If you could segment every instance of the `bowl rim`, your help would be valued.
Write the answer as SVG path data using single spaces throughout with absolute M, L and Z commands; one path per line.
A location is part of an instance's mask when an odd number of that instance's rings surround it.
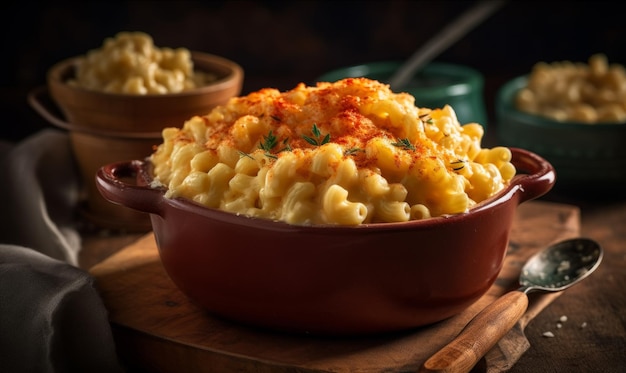
M 595 123 L 588 123 L 573 121 L 566 121 L 560 122 L 538 115 L 524 112 L 516 108 L 513 102 L 514 97 L 526 85 L 530 74 L 524 74 L 511 79 L 504 83 L 497 91 L 495 101 L 496 113 L 501 117 L 499 121 L 506 126 L 506 121 L 502 119 L 506 117 L 512 118 L 519 122 L 532 126 L 563 130 L 596 131 L 600 130 L 609 131 L 613 131 L 620 128 L 626 130 L 626 122 L 618 123 L 599 122 Z
M 481 89 L 484 84 L 484 79 L 481 72 L 469 66 L 444 62 L 430 62 L 421 69 L 418 73 L 447 75 L 464 80 L 447 86 L 410 87 L 405 87 L 400 91 L 406 91 L 410 90 L 414 92 L 419 88 L 420 94 L 410 93 L 414 96 L 424 97 L 435 96 L 464 96 L 473 91 L 472 86 Z M 401 66 L 402 61 L 396 60 L 387 60 L 385 61 L 377 61 L 347 66 L 334 69 L 324 73 L 315 79 L 317 82 L 328 81 L 332 81 L 344 78 L 353 78 L 366 76 L 369 74 L 388 74 Z
M 123 99 L 138 99 L 165 100 L 175 98 L 183 98 L 200 94 L 204 94 L 225 89 L 235 83 L 239 84 L 243 81 L 244 71 L 241 65 L 227 58 L 209 53 L 191 50 L 190 52 L 192 60 L 194 64 L 194 70 L 197 70 L 197 63 L 199 60 L 207 62 L 214 66 L 229 70 L 228 73 L 223 77 L 206 85 L 185 91 L 175 93 L 153 94 L 140 95 L 128 93 L 109 93 L 68 84 L 64 76 L 70 69 L 74 69 L 77 61 L 85 56 L 83 55 L 74 56 L 62 60 L 52 65 L 48 70 L 46 74 L 47 84 L 51 85 L 55 84 L 66 89 L 74 91 L 82 95 L 91 95 L 97 97 L 101 97 Z
M 307 225 L 291 224 L 283 221 L 245 215 L 208 207 L 187 199 L 179 197 L 171 198 L 165 197 L 166 186 L 153 187 L 152 166 L 149 157 L 142 160 L 123 161 L 103 166 L 97 171 L 96 180 L 97 187 L 106 199 L 148 213 L 161 216 L 166 209 L 170 208 L 221 222 L 230 222 L 238 226 L 277 231 L 320 231 L 333 233 L 356 230 L 371 231 L 403 231 L 413 229 L 433 229 L 444 222 L 448 224 L 458 224 L 476 215 L 488 214 L 499 206 L 513 201 L 517 204 L 540 197 L 550 191 L 554 185 L 556 176 L 553 166 L 542 157 L 528 150 L 517 148 L 510 148 L 515 158 L 515 162 L 536 169 L 529 170 L 516 166 L 519 170 L 508 185 L 494 195 L 474 205 L 467 212 L 432 217 L 425 219 L 395 222 L 366 223 L 355 225 L 317 224 Z M 136 184 L 130 185 L 120 180 L 117 175 L 136 178 Z
M 232 222 L 238 226 L 264 230 L 292 232 L 303 231 L 311 232 L 315 231 L 336 233 L 360 230 L 367 232 L 386 231 L 404 231 L 414 229 L 431 229 L 444 223 L 451 224 L 459 223 L 467 219 L 471 216 L 477 215 L 509 201 L 521 186 L 511 184 L 493 196 L 475 205 L 465 212 L 438 216 L 426 219 L 397 222 L 387 222 L 365 223 L 354 225 L 324 224 L 291 224 L 283 221 L 238 214 L 214 208 L 207 207 L 193 201 L 179 197 L 171 198 L 162 197 L 164 203 L 169 205 L 173 208 L 209 219 L 224 222 Z

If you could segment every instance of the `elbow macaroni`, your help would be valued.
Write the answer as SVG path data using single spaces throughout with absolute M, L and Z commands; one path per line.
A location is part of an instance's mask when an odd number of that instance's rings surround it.
M 113 37 L 105 39 L 101 48 L 89 51 L 86 55 L 79 59 L 76 69 L 76 77 L 68 82 L 87 89 L 111 93 L 133 94 L 138 95 L 176 93 L 200 87 L 216 79 L 215 75 L 203 72 L 195 71 L 190 51 L 185 48 L 157 48 L 154 44 L 151 36 L 142 32 L 120 32 Z
M 602 54 L 594 54 L 589 59 L 588 64 L 576 63 L 568 61 L 548 63 L 542 62 L 535 64 L 529 76 L 527 85 L 518 92 L 515 98 L 515 105 L 519 110 L 561 122 L 570 121 L 589 124 L 600 123 L 626 123 L 626 70 L 623 65 L 615 64 L 609 65 L 606 56 Z
M 282 221 L 292 224 L 326 224 L 349 225 L 416 220 L 445 215 L 463 213 L 507 186 L 515 174 L 510 149 L 502 147 L 487 149 L 481 147 L 483 127 L 475 123 L 460 125 L 451 106 L 435 109 L 415 107 L 413 97 L 405 93 L 393 93 L 388 85 L 364 78 L 349 78 L 333 83 L 322 82 L 310 87 L 300 84 L 292 90 L 281 93 L 269 88 L 236 98 L 204 115 L 191 118 L 180 128 L 168 128 L 163 131 L 163 141 L 150 157 L 154 167 L 154 184 L 167 186 L 166 198 L 187 198 L 205 206 L 245 215 Z

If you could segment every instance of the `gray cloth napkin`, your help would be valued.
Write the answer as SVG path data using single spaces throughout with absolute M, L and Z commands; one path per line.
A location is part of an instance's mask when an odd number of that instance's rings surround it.
M 98 372 L 123 372 L 118 362 L 106 310 L 93 284 L 93 278 L 85 271 L 25 247 L 13 245 L 0 245 L 0 371 L 9 373 Z
M 94 278 L 76 266 L 81 243 L 75 218 L 75 207 L 78 202 L 80 184 L 67 133 L 51 129 L 42 131 L 13 146 L 3 145 L 0 149 L 0 242 L 0 372 L 14 373 L 117 372 L 123 371 L 118 361 L 106 309 L 93 284 Z
M 75 207 L 78 202 L 80 187 L 78 173 L 72 153 L 68 134 L 56 130 L 48 129 L 35 134 L 8 150 L 0 162 L 0 204 L 2 211 L 0 218 L 0 243 L 10 243 L 28 247 L 54 258 L 77 265 L 77 255 L 80 248 L 80 237 L 75 228 Z

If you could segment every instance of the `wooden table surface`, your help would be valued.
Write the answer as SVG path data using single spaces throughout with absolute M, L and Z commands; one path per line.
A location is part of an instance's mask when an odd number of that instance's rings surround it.
M 570 204 L 580 208 L 581 221 L 580 236 L 596 239 L 605 250 L 604 261 L 593 276 L 568 290 L 535 317 L 525 330 L 530 346 L 509 372 L 626 372 L 626 199 L 598 199 L 592 200 L 552 193 L 539 200 Z M 144 234 L 117 234 L 105 236 L 88 232 L 83 235 L 83 250 L 81 254 L 81 267 L 88 269 L 140 238 Z M 545 337 L 544 332 L 553 332 L 554 337 Z M 568 319 L 561 322 L 563 316 Z
M 531 346 L 510 371 L 511 373 L 542 372 L 626 372 L 626 196 L 613 194 L 594 199 L 588 197 L 591 193 L 584 197 L 551 193 L 543 199 L 577 205 L 581 210 L 581 235 L 598 241 L 604 249 L 605 255 L 601 265 L 593 276 L 570 289 L 540 313 L 526 329 L 526 334 Z M 567 320 L 558 331 L 556 326 L 561 316 L 567 316 Z M 544 331 L 553 331 L 556 336 L 552 338 L 543 337 Z

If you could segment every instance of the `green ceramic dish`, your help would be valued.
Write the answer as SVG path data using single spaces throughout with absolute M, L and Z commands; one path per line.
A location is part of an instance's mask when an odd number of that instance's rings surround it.
M 520 76 L 504 84 L 496 94 L 495 110 L 496 118 L 496 131 L 499 143 L 506 146 L 519 147 L 532 151 L 546 158 L 556 168 L 557 178 L 555 189 L 584 191 L 595 190 L 623 190 L 623 186 L 626 181 L 626 124 L 589 124 L 573 122 L 558 122 L 538 116 L 522 112 L 516 109 L 513 101 L 517 92 L 526 85 L 527 76 Z
M 439 108 L 448 103 L 455 111 L 459 120 L 463 124 L 471 122 L 477 122 L 486 128 L 487 118 L 483 97 L 484 78 L 480 72 L 466 66 L 444 63 L 431 63 L 417 73 L 403 90 L 415 96 L 417 106 L 429 108 Z M 333 82 L 348 77 L 365 77 L 387 83 L 391 76 L 400 66 L 402 62 L 390 61 L 382 61 L 341 68 L 325 73 L 316 80 Z

